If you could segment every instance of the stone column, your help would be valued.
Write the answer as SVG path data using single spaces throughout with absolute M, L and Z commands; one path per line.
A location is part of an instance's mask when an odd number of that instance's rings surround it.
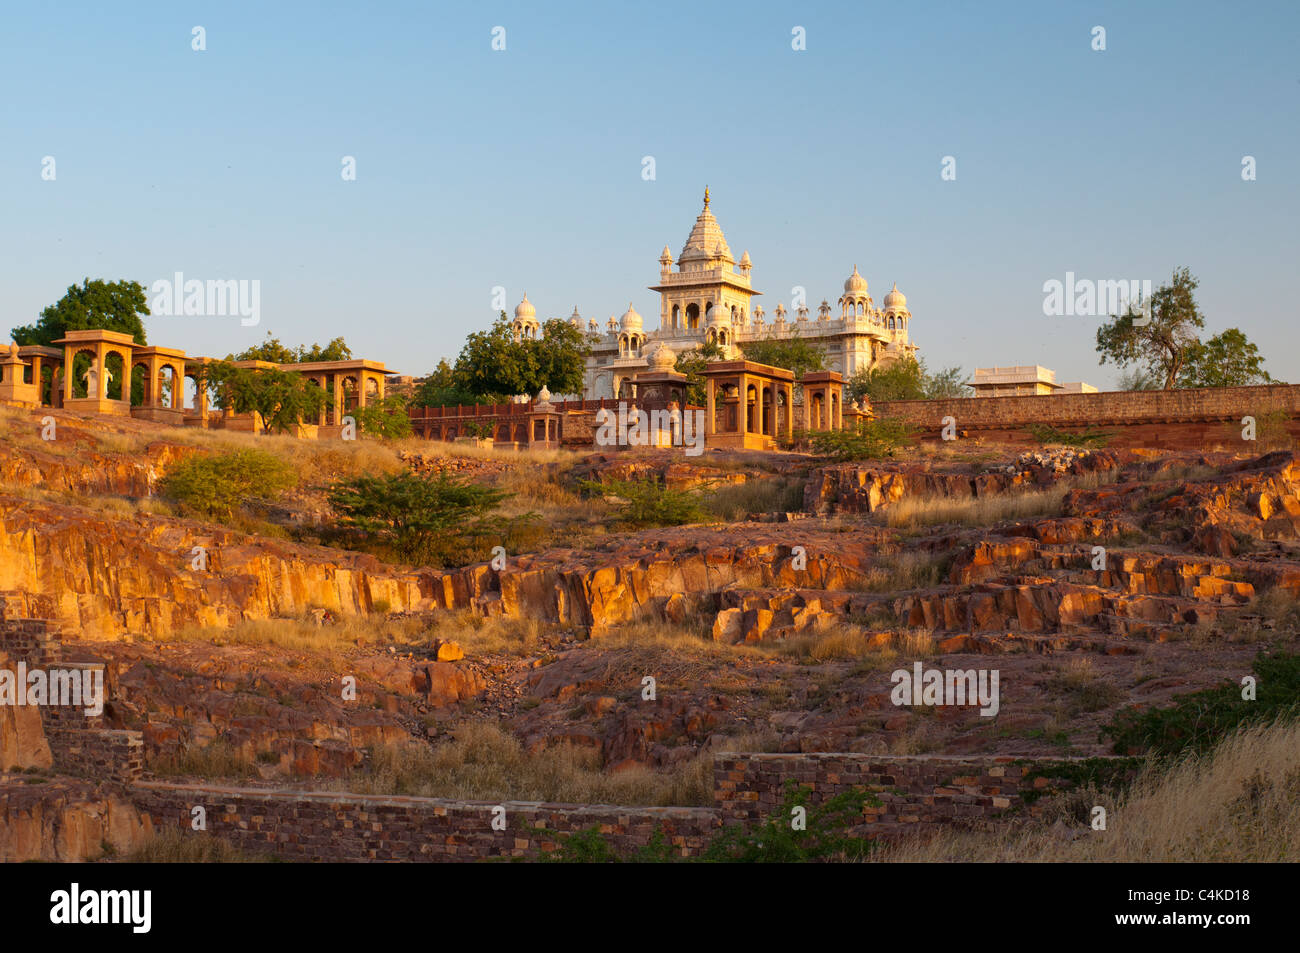
M 707 418 L 706 435 L 712 436 L 716 434 L 715 386 L 715 377 L 708 377 L 706 380 L 706 394 Z
M 760 381 L 757 391 L 756 410 L 756 432 L 761 435 L 766 433 L 764 423 L 765 425 L 764 401 L 769 388 L 764 382 Z
M 793 384 L 788 382 L 785 386 L 787 399 L 786 408 L 787 408 L 785 426 L 787 440 L 792 440 L 793 432 Z
M 738 376 L 738 432 L 743 435 L 749 432 L 747 394 L 748 375 L 742 371 Z

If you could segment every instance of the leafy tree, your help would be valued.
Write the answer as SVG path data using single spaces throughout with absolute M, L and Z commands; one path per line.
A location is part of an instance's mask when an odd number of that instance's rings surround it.
M 359 433 L 383 439 L 399 439 L 411 436 L 413 430 L 410 417 L 407 412 L 405 399 L 399 395 L 391 395 L 380 401 L 369 402 L 366 406 L 353 408 L 349 413 L 354 419 Z
M 687 383 L 685 399 L 687 403 L 698 406 L 704 404 L 707 398 L 705 382 L 703 371 L 709 361 L 720 359 L 725 356 L 722 347 L 713 341 L 705 341 L 693 349 L 683 351 L 678 355 L 674 368 L 676 372 L 686 375 Z
M 835 431 L 815 432 L 809 435 L 814 453 L 827 457 L 836 462 L 864 459 L 877 459 L 894 456 L 898 449 L 907 443 L 913 432 L 912 428 L 903 422 L 886 418 L 867 422 L 859 432 L 847 431 Z
M 411 405 L 417 407 L 436 407 L 466 405 L 478 403 L 507 403 L 508 397 L 503 394 L 474 394 L 462 388 L 457 384 L 455 371 L 444 358 L 431 374 L 427 375 L 416 388 L 411 400 Z
M 310 348 L 300 345 L 295 348 L 290 348 L 268 332 L 266 340 L 237 354 L 227 356 L 227 361 L 242 361 L 257 360 L 280 364 L 339 361 L 352 359 L 352 353 L 342 337 L 337 337 L 324 346 L 313 343 Z
M 959 366 L 948 367 L 935 373 L 929 372 L 924 362 L 909 355 L 887 363 L 861 370 L 850 377 L 846 384 L 848 400 L 858 400 L 865 396 L 873 402 L 899 400 L 939 399 L 971 396 L 970 389 L 964 382 L 965 371 Z
M 797 337 L 787 338 L 779 338 L 769 334 L 767 337 L 742 344 L 741 349 L 745 359 L 791 371 L 797 380 L 809 371 L 821 370 L 824 366 L 824 356 L 821 350 L 805 339 Z
M 226 520 L 247 500 L 272 500 L 297 484 L 297 474 L 289 463 L 274 455 L 261 450 L 243 449 L 215 456 L 192 455 L 174 464 L 165 475 L 159 487 L 161 494 L 179 503 L 183 511 L 205 517 Z
M 360 476 L 341 482 L 330 490 L 328 498 L 342 526 L 385 542 L 404 558 L 437 557 L 442 547 L 460 537 L 490 531 L 498 526 L 491 514 L 510 494 L 503 490 L 454 479 L 444 472 L 429 476 L 403 471 L 380 476 Z
M 299 373 L 275 368 L 239 368 L 228 362 L 216 362 L 208 366 L 206 378 L 216 389 L 216 405 L 219 409 L 242 413 L 255 412 L 260 415 L 266 433 L 288 430 L 303 420 L 315 421 L 329 400 L 324 390 Z
M 1263 368 L 1263 359 L 1254 343 L 1250 342 L 1242 331 L 1236 328 L 1230 328 L 1203 342 L 1199 342 L 1190 349 L 1179 379 L 1179 386 L 1191 388 L 1241 386 L 1276 382 Z
M 99 329 L 129 334 L 139 346 L 147 343 L 141 315 L 150 315 L 144 288 L 138 282 L 125 280 L 114 282 L 84 278 L 82 286 L 69 286 L 64 296 L 56 303 L 43 309 L 36 324 L 13 328 L 10 335 L 19 346 L 34 345 L 50 346 L 69 331 Z
M 503 310 L 492 326 L 486 330 L 469 333 L 455 364 L 455 382 L 460 389 L 472 394 L 507 394 L 536 393 L 532 386 L 538 376 L 537 352 L 525 346 L 523 341 L 515 341 L 510 321 Z
M 551 318 L 542 325 L 540 338 L 521 341 L 526 351 L 532 352 L 537 375 L 521 393 L 536 394 L 543 385 L 556 394 L 580 394 L 583 388 L 586 360 L 591 351 L 591 344 L 587 333 L 563 319 Z
M 924 372 L 919 362 L 908 356 L 886 364 L 864 369 L 851 376 L 848 382 L 849 400 L 857 400 L 865 396 L 873 402 L 883 401 L 925 399 Z
M 1135 304 L 1130 304 L 1124 315 L 1113 316 L 1096 331 L 1096 351 L 1101 354 L 1101 363 L 1113 362 L 1122 368 L 1137 364 L 1162 381 L 1165 390 L 1174 388 L 1199 343 L 1197 330 L 1204 327 L 1204 320 L 1193 295 L 1199 283 L 1185 266 L 1174 270 L 1170 283 L 1162 286 L 1151 296 L 1149 315 L 1142 315 Z
M 964 381 L 965 373 L 961 366 L 953 366 L 934 373 L 929 373 L 923 360 L 919 362 L 922 372 L 922 388 L 926 399 L 962 398 L 972 396 L 971 389 Z
M 1134 367 L 1126 371 L 1121 372 L 1117 380 L 1119 390 L 1124 391 L 1153 390 L 1160 389 L 1160 381 L 1148 370 L 1142 367 Z

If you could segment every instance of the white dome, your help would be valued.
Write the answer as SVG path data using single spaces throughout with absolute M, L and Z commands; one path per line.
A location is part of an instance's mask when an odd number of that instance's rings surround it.
M 523 299 L 515 309 L 514 314 L 517 319 L 532 318 L 536 316 L 536 309 L 528 299 L 525 292 Z
M 844 282 L 844 290 L 846 294 L 865 294 L 868 289 L 868 283 L 859 273 L 855 263 L 852 275 Z
M 620 322 L 621 329 L 625 331 L 641 331 L 643 326 L 642 317 L 634 309 L 631 302 L 629 302 L 629 308 L 622 316 Z
M 892 289 L 884 298 L 884 308 L 888 309 L 905 310 L 907 306 L 907 300 L 904 294 L 897 289 L 895 282 Z

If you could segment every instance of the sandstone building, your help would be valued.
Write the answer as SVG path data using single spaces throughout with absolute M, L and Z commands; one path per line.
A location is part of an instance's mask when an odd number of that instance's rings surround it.
M 762 294 L 752 286 L 752 261 L 746 251 L 737 264 L 711 206 L 707 188 L 702 209 L 675 264 L 667 245 L 659 258 L 659 281 L 649 289 L 660 293 L 659 328 L 647 331 L 643 317 L 630 305 L 621 318 L 610 317 L 603 327 L 593 318 L 586 323 L 594 343 L 586 367 L 583 398 L 591 400 L 632 396 L 632 377 L 651 368 L 651 355 L 661 347 L 671 357 L 710 341 L 716 343 L 729 361 L 740 358 L 743 343 L 770 337 L 807 339 L 824 352 L 826 369 L 850 378 L 855 372 L 913 354 L 918 348 L 909 341 L 910 313 L 905 296 L 895 286 L 877 307 L 855 265 L 837 301 L 838 312 L 824 299 L 813 316 L 807 306 L 799 303 L 792 316 L 780 302 L 770 316 L 753 300 Z M 513 329 L 517 338 L 537 337 L 541 327 L 534 304 L 525 296 L 515 310 Z M 568 320 L 580 328 L 583 322 L 576 307 Z

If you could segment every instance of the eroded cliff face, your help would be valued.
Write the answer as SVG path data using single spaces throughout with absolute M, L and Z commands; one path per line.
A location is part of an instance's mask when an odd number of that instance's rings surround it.
M 154 835 L 150 816 L 139 811 L 122 788 L 65 779 L 38 784 L 0 784 L 0 862 L 11 863 L 30 861 L 55 862 L 81 862 L 101 858 L 107 854 L 124 855 L 144 845 Z
M 128 635 L 165 635 L 187 626 L 229 626 L 241 620 L 300 614 L 314 607 L 352 615 L 369 611 L 376 601 L 385 600 L 394 611 L 419 607 L 425 585 L 420 574 L 401 571 L 367 556 L 255 537 L 190 521 L 144 515 L 108 516 L 88 508 L 0 497 L 0 590 L 17 590 L 49 598 L 56 619 L 83 638 L 105 640 Z M 207 570 L 195 569 L 196 546 L 206 554 Z

